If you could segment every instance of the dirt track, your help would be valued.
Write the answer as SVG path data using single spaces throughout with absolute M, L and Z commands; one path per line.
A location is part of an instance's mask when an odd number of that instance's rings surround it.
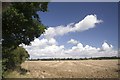
M 80 60 L 76 61 L 26 61 L 26 62 L 22 64 L 22 67 L 30 71 L 26 73 L 29 77 L 36 78 L 63 78 L 61 77 L 66 78 L 104 78 L 102 77 L 107 78 L 117 78 L 118 76 L 118 71 L 117 73 L 118 67 L 118 60 Z

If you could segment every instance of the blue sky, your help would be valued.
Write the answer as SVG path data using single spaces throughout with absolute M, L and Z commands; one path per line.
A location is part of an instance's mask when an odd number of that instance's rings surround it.
M 31 56 L 31 58 L 53 57 L 84 57 L 103 56 L 107 56 L 105 55 L 111 56 L 116 55 L 117 52 L 116 51 L 118 44 L 118 7 L 117 3 L 106 3 L 108 2 L 104 3 L 86 2 L 87 3 L 79 2 L 50 2 L 48 6 L 48 12 L 38 12 L 38 13 L 43 24 L 47 26 L 47 29 L 43 35 L 38 38 L 37 38 L 32 42 L 30 43 L 33 45 L 29 46 L 25 46 L 26 50 L 28 51 Z M 72 29 L 70 26 L 66 27 L 71 23 L 75 23 L 72 25 Z M 80 24 L 76 26 L 77 23 L 81 23 Z M 88 23 L 91 22 L 92 24 Z M 84 23 L 81 22 L 84 21 Z
M 83 19 L 86 15 L 91 14 L 96 14 L 98 18 L 103 20 L 103 23 L 99 24 L 95 29 L 90 29 L 92 30 L 85 31 L 81 33 L 71 33 L 70 36 L 69 35 L 69 34 L 61 38 L 59 38 L 60 43 L 63 43 L 64 45 L 65 40 L 71 39 L 68 37 L 73 37 L 74 38 L 78 40 L 84 44 L 89 44 L 98 47 L 100 47 L 101 42 L 105 40 L 106 40 L 117 48 L 118 36 L 118 8 L 117 3 L 97 3 L 93 2 L 89 3 L 77 2 L 63 2 L 59 3 L 53 2 L 51 3 L 49 3 L 48 8 L 49 12 L 43 13 L 39 13 L 41 18 L 42 23 L 47 26 L 49 27 L 50 26 L 55 27 L 61 25 L 65 25 L 74 22 L 78 22 L 78 21 Z

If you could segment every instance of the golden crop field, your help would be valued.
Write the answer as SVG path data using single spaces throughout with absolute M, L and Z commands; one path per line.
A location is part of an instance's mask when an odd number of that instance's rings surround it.
M 28 61 L 24 62 L 21 66 L 24 68 L 28 70 L 28 72 L 26 74 L 22 75 L 17 75 L 17 77 L 21 77 L 34 78 L 117 78 L 118 76 L 118 60 L 70 60 L 72 61 L 68 60 L 69 61 L 65 60 L 63 60 L 65 61 Z

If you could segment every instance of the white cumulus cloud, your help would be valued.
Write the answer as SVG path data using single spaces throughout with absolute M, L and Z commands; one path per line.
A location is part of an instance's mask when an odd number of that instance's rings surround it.
M 84 57 L 91 57 L 108 56 L 116 56 L 117 54 L 117 50 L 114 50 L 112 45 L 107 43 L 108 42 L 104 42 L 99 48 L 88 45 L 84 45 L 78 41 L 74 39 L 70 39 L 67 43 L 74 44 L 71 48 L 67 49 L 66 47 L 65 49 L 65 45 L 61 45 L 56 41 L 56 37 L 54 36 L 62 36 L 69 33 L 70 32 L 81 32 L 87 30 L 88 30 L 95 27 L 96 25 L 97 24 L 102 22 L 102 20 L 98 20 L 96 15 L 87 15 L 85 18 L 77 23 L 71 23 L 66 26 L 61 25 L 59 26 L 53 27 L 49 27 L 42 36 L 43 37 L 42 39 L 36 38 L 30 43 L 32 44 L 27 46 L 23 44 L 20 45 L 22 46 L 27 50 L 30 55 L 30 58 L 60 58 L 71 57 L 75 58 Z
M 77 23 L 71 23 L 66 26 L 61 25 L 56 27 L 49 27 L 46 31 L 45 29 L 45 33 L 43 34 L 46 38 L 50 39 L 48 38 L 52 38 L 56 36 L 60 36 L 61 34 L 61 36 L 70 32 L 74 32 L 78 31 L 79 32 L 87 30 L 91 28 L 94 28 L 96 24 L 103 22 L 102 20 L 98 20 L 96 15 L 87 15 L 85 18 Z
M 74 58 L 87 57 L 104 57 L 113 56 L 117 56 L 117 50 L 114 50 L 112 45 L 107 43 L 108 42 L 104 42 L 101 46 L 100 48 L 93 47 L 88 45 L 83 45 L 83 44 L 79 42 L 71 48 L 69 49 L 67 49 L 63 46 L 65 45 L 59 45 L 55 43 L 57 42 L 54 42 L 55 41 L 57 40 L 53 39 L 53 40 L 51 39 L 52 42 L 54 43 L 52 45 L 51 42 L 46 40 L 47 39 L 42 39 L 37 41 L 37 40 L 38 39 L 34 40 L 34 44 L 33 43 L 29 46 L 27 46 L 23 45 L 23 46 L 29 53 L 31 58 L 63 58 L 70 57 Z M 45 44 L 43 45 L 42 45 L 39 43 L 44 42 L 41 44 Z M 35 44 L 39 44 L 39 46 L 38 45 L 36 46 Z M 44 40 L 46 41 L 43 41 Z
M 68 43 L 76 45 L 78 42 L 79 44 L 79 41 L 72 39 L 67 42 Z
M 107 42 L 104 42 L 102 46 L 102 50 L 109 50 L 113 48 L 113 46 L 108 44 Z
M 104 42 L 100 48 L 93 47 L 88 45 L 83 45 L 82 43 L 78 43 L 77 45 L 72 47 L 72 48 L 65 51 L 66 53 L 72 55 L 70 56 L 79 57 L 104 57 L 113 56 L 117 56 L 117 50 L 114 50 L 112 45 L 107 43 L 108 42 Z M 104 51 L 103 49 L 104 47 Z

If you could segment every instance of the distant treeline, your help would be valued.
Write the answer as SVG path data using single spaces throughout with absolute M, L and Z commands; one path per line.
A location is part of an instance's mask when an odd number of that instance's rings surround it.
M 87 57 L 83 58 L 54 58 L 42 59 L 28 59 L 28 61 L 40 61 L 38 60 L 43 61 L 48 61 L 53 60 L 51 61 L 56 60 L 99 60 L 112 59 L 120 59 L 120 57 L 112 56 L 114 57 L 97 57 L 85 58 Z

